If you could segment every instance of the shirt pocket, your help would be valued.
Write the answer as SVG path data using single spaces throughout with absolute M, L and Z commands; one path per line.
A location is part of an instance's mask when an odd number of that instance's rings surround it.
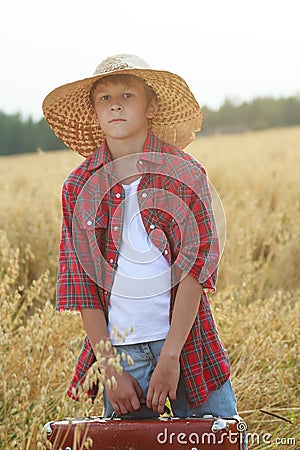
M 89 268 L 92 260 L 98 260 L 101 256 L 106 254 L 107 232 L 109 224 L 109 215 L 104 210 L 98 210 L 95 214 L 95 210 L 83 210 L 76 216 L 75 223 L 73 219 L 73 240 L 76 244 L 76 250 L 81 256 L 81 262 L 83 259 Z
M 90 231 L 100 229 L 106 229 L 108 228 L 109 218 L 107 212 L 104 211 L 98 210 L 95 215 L 95 211 L 87 210 L 85 210 L 78 215 L 77 220 L 79 227 L 83 230 Z

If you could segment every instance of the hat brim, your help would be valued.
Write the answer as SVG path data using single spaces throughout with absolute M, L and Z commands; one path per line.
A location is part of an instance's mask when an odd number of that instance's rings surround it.
M 93 85 L 98 79 L 111 75 L 124 74 L 133 75 L 142 79 L 153 89 L 158 98 L 158 112 L 151 122 L 151 129 L 156 136 L 162 140 L 183 149 L 195 139 L 195 133 L 201 129 L 202 113 L 199 105 L 185 81 L 177 75 L 172 72 L 149 69 L 121 69 L 87 78 L 58 87 L 48 94 L 43 103 L 43 111 L 46 120 L 54 132 L 68 147 L 85 157 L 89 156 L 103 143 L 104 135 L 100 126 L 95 120 L 93 107 L 90 98 L 90 92 Z

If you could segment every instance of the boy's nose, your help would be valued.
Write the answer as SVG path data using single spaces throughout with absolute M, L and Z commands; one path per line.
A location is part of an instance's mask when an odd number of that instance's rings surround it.
M 111 111 L 121 111 L 123 108 L 121 104 L 117 103 L 113 103 L 111 106 Z

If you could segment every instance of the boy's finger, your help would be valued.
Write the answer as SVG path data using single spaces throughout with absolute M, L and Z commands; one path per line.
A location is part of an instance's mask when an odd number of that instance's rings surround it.
M 135 410 L 135 407 L 133 405 L 135 404 L 134 399 L 129 399 L 128 401 L 124 403 L 125 408 L 126 407 L 127 411 L 128 412 L 126 413 L 131 412 Z
M 156 412 L 158 412 L 159 404 L 159 394 L 157 394 L 154 390 L 153 396 L 152 394 L 151 404 L 150 408 L 151 408 Z
M 146 400 L 146 405 L 150 410 L 152 407 L 152 401 L 153 393 L 153 389 L 149 386 L 147 393 Z
M 158 406 L 157 410 L 159 414 L 163 414 L 165 411 L 165 401 L 166 397 L 165 395 L 161 395 Z
M 112 403 L 113 408 L 116 414 L 119 415 L 121 414 L 121 411 L 119 405 L 116 403 Z
M 139 398 L 137 396 L 133 396 L 131 399 L 131 404 L 132 410 L 136 411 L 140 409 L 141 408 L 141 404 Z
M 135 378 L 134 381 L 133 381 L 135 389 L 139 398 L 143 397 L 143 392 L 141 387 L 139 383 Z
M 126 403 L 121 403 L 119 406 L 120 412 L 121 410 L 121 415 L 127 414 L 129 411 L 128 409 L 129 405 L 124 404 Z M 131 409 L 131 404 L 130 407 Z
M 172 400 L 176 400 L 177 396 L 176 394 L 176 390 L 173 390 L 169 392 L 169 399 Z

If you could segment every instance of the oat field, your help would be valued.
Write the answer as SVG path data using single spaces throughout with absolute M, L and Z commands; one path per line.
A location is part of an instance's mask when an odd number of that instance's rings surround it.
M 209 177 L 219 194 L 225 211 L 227 226 L 226 246 L 221 260 L 217 293 L 210 297 L 212 306 L 222 339 L 229 352 L 232 366 L 232 380 L 238 401 L 239 412 L 248 425 L 249 448 L 272 450 L 280 448 L 290 450 L 300 448 L 299 422 L 300 396 L 299 334 L 300 330 L 300 176 L 300 127 L 295 127 L 242 134 L 201 137 L 189 147 L 188 151 L 194 154 L 207 169 Z M 65 393 L 80 349 L 84 332 L 78 314 L 53 314 L 56 268 L 60 228 L 60 192 L 63 181 L 72 168 L 80 163 L 81 157 L 69 151 L 38 153 L 0 158 L 0 182 L 1 198 L 0 221 L 0 342 L 1 348 L 0 371 L 0 450 L 24 450 L 43 449 L 43 425 L 48 421 L 65 417 L 101 414 L 101 397 L 93 406 L 87 402 L 77 403 L 67 398 Z

